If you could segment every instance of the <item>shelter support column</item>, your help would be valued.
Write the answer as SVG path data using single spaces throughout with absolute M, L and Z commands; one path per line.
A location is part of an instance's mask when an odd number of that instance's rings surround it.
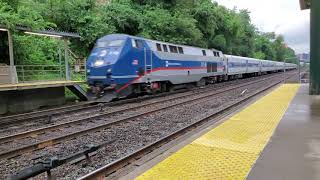
M 311 33 L 310 31 L 311 38 L 311 42 L 310 46 L 311 50 L 310 69 L 310 94 L 313 95 L 320 95 L 320 1 L 318 0 L 311 0 L 311 13 L 310 17 L 311 17 L 310 27 Z
M 11 82 L 12 84 L 16 83 L 15 75 L 14 70 L 14 60 L 13 45 L 13 41 L 12 34 L 10 30 L 8 30 L 8 38 L 9 52 L 10 66 L 10 70 L 9 70 Z
M 69 56 L 68 51 L 68 41 L 65 37 L 64 39 L 64 43 L 65 57 L 65 63 L 66 79 L 67 81 L 70 80 L 70 74 L 69 63 L 69 59 L 68 54 Z

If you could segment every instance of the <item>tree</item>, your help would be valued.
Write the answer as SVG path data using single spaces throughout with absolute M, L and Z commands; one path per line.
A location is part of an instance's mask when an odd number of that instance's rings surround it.
M 71 50 L 84 57 L 88 55 L 97 39 L 105 35 L 112 33 L 121 33 L 140 36 L 152 39 L 181 44 L 196 46 L 204 48 L 214 48 L 222 51 L 226 54 L 230 54 L 264 59 L 281 61 L 289 56 L 294 56 L 294 51 L 286 46 L 283 37 L 272 32 L 268 33 L 262 33 L 257 31 L 255 27 L 251 22 L 249 10 L 228 9 L 210 0 L 92 0 L 0 0 L 0 23 L 5 25 L 12 29 L 17 25 L 22 25 L 30 27 L 34 29 L 52 29 L 80 33 L 81 40 L 72 40 Z M 57 48 L 60 44 L 54 44 L 54 40 L 46 38 L 42 39 L 37 42 L 36 37 L 31 36 L 27 37 L 23 34 L 16 32 L 14 37 L 15 43 L 16 54 L 21 61 L 31 63 L 38 63 L 38 60 L 46 59 L 51 62 L 57 55 L 47 51 L 50 48 Z M 0 43 L 0 52 L 7 52 L 5 33 L 0 33 L 0 38 L 5 40 Z M 0 58 L 4 59 L 8 58 L 6 53 L 1 53 Z M 32 53 L 32 49 L 36 51 Z

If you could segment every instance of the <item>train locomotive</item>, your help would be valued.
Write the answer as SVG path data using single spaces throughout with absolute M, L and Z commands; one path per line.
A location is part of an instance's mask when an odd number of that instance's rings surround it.
M 249 76 L 254 76 L 266 73 L 275 72 L 285 69 L 294 69 L 298 66 L 294 64 L 256 59 L 229 55 L 224 55 L 221 51 L 213 49 L 207 49 L 158 41 L 122 34 L 112 34 L 100 38 L 96 43 L 87 61 L 87 82 L 89 86 L 88 93 L 90 99 L 103 102 L 107 102 L 115 99 L 124 98 L 137 95 L 171 91 L 182 88 L 187 88 L 195 86 L 203 86 L 210 83 Z

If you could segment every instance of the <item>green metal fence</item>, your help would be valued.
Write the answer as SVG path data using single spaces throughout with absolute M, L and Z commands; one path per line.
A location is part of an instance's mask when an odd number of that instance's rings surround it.
M 42 81 L 49 81 L 66 80 L 66 72 L 65 65 L 16 65 L 17 72 L 18 78 L 19 83 L 29 82 Z M 70 80 L 83 81 L 85 81 L 86 77 L 86 73 L 85 64 L 77 64 L 69 66 Z

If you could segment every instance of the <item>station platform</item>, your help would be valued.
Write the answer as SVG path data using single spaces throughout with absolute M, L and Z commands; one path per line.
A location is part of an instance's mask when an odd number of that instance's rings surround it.
M 216 127 L 212 129 L 189 144 L 183 147 L 155 165 L 143 171 L 140 170 L 139 174 L 134 176 L 137 180 L 152 179 L 166 179 L 170 180 L 179 179 L 244 179 L 256 180 L 271 179 L 275 180 L 294 179 L 320 179 L 320 96 L 308 96 L 308 85 L 286 84 L 279 87 L 231 117 Z
M 34 89 L 43 88 L 57 87 L 66 86 L 70 86 L 75 84 L 79 84 L 86 83 L 83 81 L 47 81 L 43 82 L 34 82 L 26 83 L 8 84 L 0 84 L 0 91 L 20 90 Z
M 301 87 L 293 100 L 270 141 L 257 161 L 251 171 L 247 179 L 252 180 L 258 179 L 261 180 L 269 180 L 271 179 L 276 180 L 281 179 L 299 180 L 303 179 L 312 180 L 320 180 L 320 96 L 312 96 L 308 95 L 309 89 L 309 85 L 301 85 Z
M 63 105 L 66 101 L 65 92 L 65 88 L 67 88 L 73 92 L 79 99 L 84 101 L 88 100 L 85 90 L 82 89 L 80 85 L 84 83 L 83 81 L 47 81 L 43 82 L 32 82 L 28 83 L 6 84 L 0 84 L 0 115 L 7 114 L 23 113 L 32 111 L 38 109 L 42 107 L 59 106 Z

